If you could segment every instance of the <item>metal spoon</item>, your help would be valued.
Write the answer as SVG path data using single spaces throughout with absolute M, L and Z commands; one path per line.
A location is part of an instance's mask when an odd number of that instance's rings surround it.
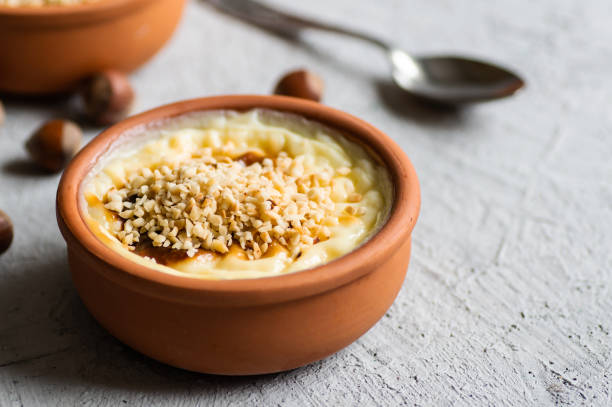
M 414 95 L 434 101 L 449 104 L 459 104 L 481 102 L 510 96 L 526 84 L 517 74 L 491 63 L 457 56 L 426 56 L 416 57 L 376 37 L 356 31 L 304 18 L 273 9 L 254 0 L 209 0 L 209 2 L 219 9 L 234 16 L 277 31 L 293 31 L 303 29 L 318 29 L 345 35 L 364 40 L 383 49 L 390 60 L 393 80 L 398 86 Z

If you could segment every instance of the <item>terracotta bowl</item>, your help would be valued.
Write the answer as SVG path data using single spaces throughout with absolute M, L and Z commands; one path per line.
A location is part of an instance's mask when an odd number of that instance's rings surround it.
M 283 96 L 221 96 L 184 101 L 165 106 L 128 118 L 100 134 L 79 153 L 64 172 L 57 194 L 57 219 L 68 248 L 69 263 L 74 283 L 85 305 L 102 326 L 127 345 L 159 361 L 188 370 L 215 374 L 242 375 L 269 373 L 292 369 L 323 358 L 347 346 L 366 332 L 383 316 L 394 300 L 404 280 L 410 258 L 411 234 L 419 212 L 420 194 L 417 176 L 408 158 L 395 142 L 371 125 L 353 116 L 318 103 Z M 87 227 L 81 215 L 79 195 L 82 180 L 103 153 L 123 135 L 122 142 L 133 133 L 128 130 L 189 112 L 216 109 L 246 110 L 259 107 L 294 113 L 321 122 L 342 132 L 355 141 L 365 145 L 386 164 L 394 185 L 392 209 L 388 220 L 378 233 L 356 250 L 327 264 L 296 273 L 258 279 L 210 280 L 167 274 L 132 262 L 103 244 Z
M 186 0 L 102 0 L 95 3 L 73 6 L 27 7 L 12 7 L 0 6 L 0 91 L 23 94 L 41 94 L 67 91 L 75 87 L 81 79 L 97 71 L 110 68 L 126 71 L 134 70 L 154 55 L 170 37 L 179 21 Z

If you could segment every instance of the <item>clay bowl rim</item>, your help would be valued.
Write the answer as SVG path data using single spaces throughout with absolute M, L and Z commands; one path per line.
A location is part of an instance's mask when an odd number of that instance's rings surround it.
M 43 27 L 64 26 L 67 24 L 85 24 L 107 19 L 123 14 L 138 7 L 141 7 L 158 0 L 100 0 L 95 2 L 82 4 L 73 5 L 29 6 L 20 6 L 12 7 L 0 5 L 0 19 L 4 22 L 12 22 L 24 26 Z
M 181 302 L 232 305 L 260 304 L 285 301 L 317 294 L 346 284 L 371 272 L 391 256 L 410 236 L 417 219 L 420 207 L 420 190 L 415 170 L 403 150 L 390 138 L 381 131 L 361 119 L 319 103 L 285 96 L 227 95 L 186 100 L 159 107 L 128 118 L 105 130 L 80 151 L 65 170 L 59 185 L 57 195 L 57 216 L 61 231 L 69 245 L 73 243 L 112 268 L 103 267 L 106 277 L 150 295 Z M 296 114 L 324 124 L 369 147 L 386 165 L 394 186 L 392 207 L 386 222 L 371 238 L 356 249 L 332 261 L 313 268 L 289 274 L 251 279 L 212 280 L 166 273 L 135 263 L 104 244 L 87 226 L 81 214 L 79 195 L 83 179 L 102 155 L 111 149 L 111 145 L 130 129 L 152 127 L 168 119 L 192 112 L 211 110 L 233 110 L 244 111 L 255 108 L 271 109 Z

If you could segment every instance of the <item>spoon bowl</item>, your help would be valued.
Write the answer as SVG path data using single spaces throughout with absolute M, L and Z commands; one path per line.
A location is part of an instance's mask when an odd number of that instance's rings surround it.
M 413 57 L 401 49 L 392 49 L 389 53 L 389 57 L 392 67 L 392 76 L 396 85 L 416 96 L 435 101 L 450 104 L 460 104 L 480 102 L 502 98 L 512 95 L 524 86 L 524 81 L 516 74 L 502 67 L 477 60 L 454 56 L 433 56 Z

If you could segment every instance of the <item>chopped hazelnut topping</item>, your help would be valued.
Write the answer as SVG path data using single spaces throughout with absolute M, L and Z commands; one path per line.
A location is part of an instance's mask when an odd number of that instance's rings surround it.
M 341 175 L 348 175 L 351 171 L 351 169 L 347 167 L 341 167 L 337 169 L 337 173 Z
M 360 202 L 362 198 L 362 195 L 358 193 L 352 193 L 347 197 L 348 202 L 357 203 L 355 202 Z
M 299 256 L 302 249 L 330 238 L 332 233 L 327 225 L 337 225 L 334 202 L 331 196 L 333 171 L 327 170 L 305 174 L 303 157 L 292 158 L 282 151 L 277 157 L 260 160 L 247 160 L 243 156 L 235 160 L 226 155 L 218 157 L 207 155 L 171 167 L 164 165 L 153 168 L 145 168 L 128 175 L 126 185 L 120 189 L 112 188 L 104 198 L 105 208 L 117 214 L 121 220 L 115 228 L 115 236 L 125 244 L 132 247 L 148 238 L 153 246 L 186 251 L 188 256 L 193 257 L 200 248 L 223 254 L 228 252 L 233 244 L 239 245 L 251 260 L 260 258 L 275 242 L 285 247 L 293 258 Z M 362 198 L 360 194 L 352 193 L 348 197 L 348 202 L 359 202 Z M 350 205 L 345 210 L 358 214 L 366 213 Z M 346 175 L 351 171 L 342 166 L 335 174 Z

